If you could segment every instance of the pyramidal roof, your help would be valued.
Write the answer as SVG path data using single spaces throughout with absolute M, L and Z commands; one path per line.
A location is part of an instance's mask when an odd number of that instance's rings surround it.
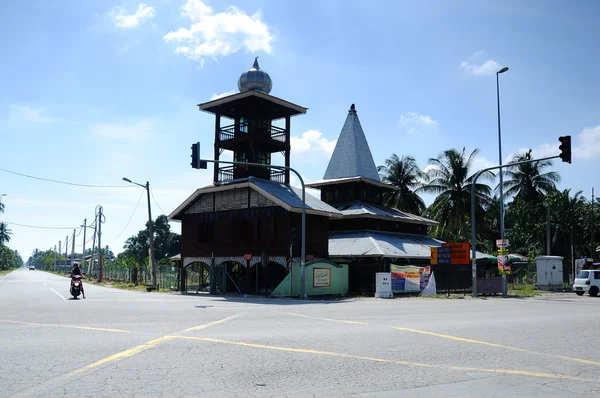
M 381 181 L 367 141 L 360 123 L 354 104 L 352 104 L 332 155 L 324 176 L 324 180 L 354 177 L 360 177 Z

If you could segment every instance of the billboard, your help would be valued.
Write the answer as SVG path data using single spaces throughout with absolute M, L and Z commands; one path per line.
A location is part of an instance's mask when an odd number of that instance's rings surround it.
M 411 292 L 421 292 L 427 285 L 431 272 L 431 267 L 403 266 L 391 264 L 391 276 L 392 290 L 394 293 Z

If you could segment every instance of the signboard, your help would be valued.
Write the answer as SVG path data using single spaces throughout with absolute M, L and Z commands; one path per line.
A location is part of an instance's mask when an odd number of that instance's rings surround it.
M 497 255 L 498 265 L 498 271 L 502 274 L 511 274 L 510 260 L 508 254 L 508 249 L 504 248 L 500 248 L 498 251 L 498 257 Z
M 498 248 L 508 248 L 509 244 L 509 243 L 508 239 L 499 239 L 495 241 Z
M 466 265 L 470 264 L 470 243 L 465 243 L 459 242 L 461 243 L 443 243 L 442 246 L 444 248 L 450 248 L 451 252 L 451 265 Z M 438 259 L 439 257 L 439 249 L 438 251 Z
M 331 287 L 331 269 L 327 268 L 313 268 L 313 288 Z
M 419 292 L 427 286 L 431 272 L 431 267 L 403 266 L 395 265 L 391 264 L 391 277 L 392 291 L 396 293 L 407 292 Z
M 244 260 L 249 261 L 252 259 L 252 254 L 244 254 Z
M 431 250 L 430 259 L 430 264 L 433 265 L 437 265 L 438 263 L 438 247 L 431 247 L 430 250 Z
M 450 265 L 451 263 L 451 248 L 449 247 L 439 247 L 437 251 L 437 258 L 438 264 L 443 265 Z

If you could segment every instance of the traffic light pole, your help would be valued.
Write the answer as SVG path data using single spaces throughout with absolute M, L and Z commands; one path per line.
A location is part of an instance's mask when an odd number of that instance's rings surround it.
M 494 166 L 487 168 L 481 170 L 474 175 L 471 185 L 471 256 L 472 268 L 472 297 L 477 298 L 477 276 L 476 253 L 476 245 L 477 241 L 476 236 L 476 227 L 475 204 L 475 189 L 478 178 L 484 173 L 488 171 L 513 167 L 522 164 L 533 163 L 560 158 L 560 155 L 548 157 L 539 159 L 535 159 L 516 162 L 504 165 Z
M 301 291 L 300 295 L 302 300 L 306 298 L 306 288 L 305 284 L 306 276 L 305 268 L 306 250 L 306 209 L 305 184 L 299 172 L 290 167 L 265 164 L 260 163 L 238 162 L 198 159 L 199 162 L 214 163 L 218 165 L 219 163 L 246 166 L 252 166 L 270 168 L 278 170 L 288 170 L 293 172 L 298 178 L 301 184 L 302 190 L 302 202 L 301 229 L 302 227 L 301 236 Z

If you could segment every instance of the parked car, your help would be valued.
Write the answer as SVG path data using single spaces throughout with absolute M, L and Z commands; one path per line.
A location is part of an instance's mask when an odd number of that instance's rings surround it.
M 596 297 L 600 291 L 600 270 L 581 270 L 577 276 L 574 283 L 573 288 L 576 294 L 580 296 L 587 292 L 591 297 Z

